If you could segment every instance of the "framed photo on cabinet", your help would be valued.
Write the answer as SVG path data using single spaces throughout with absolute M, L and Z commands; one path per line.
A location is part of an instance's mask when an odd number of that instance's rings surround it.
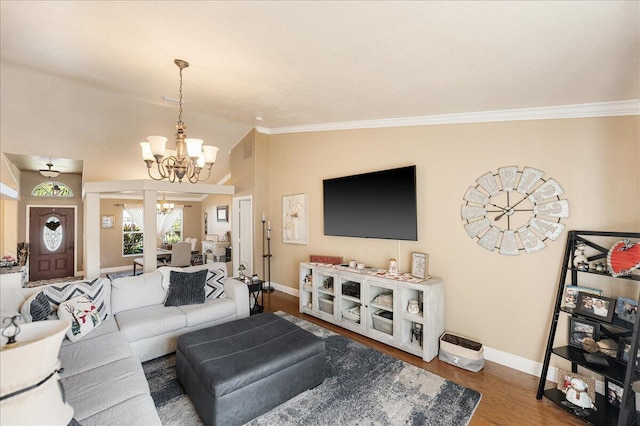
M 427 254 L 425 253 L 414 252 L 412 255 L 412 262 L 411 275 L 418 278 L 425 279 L 428 275 Z

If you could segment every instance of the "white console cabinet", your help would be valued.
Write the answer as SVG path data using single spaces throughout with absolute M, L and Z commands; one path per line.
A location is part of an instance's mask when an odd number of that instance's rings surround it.
M 366 269 L 361 271 L 343 266 L 312 263 L 300 263 L 300 284 L 299 311 L 308 314 L 410 353 L 419 356 L 426 361 L 432 360 L 438 353 L 439 338 L 444 331 L 444 296 L 443 281 L 439 278 L 433 277 L 420 282 L 405 276 L 391 277 L 376 269 Z M 418 313 L 409 313 L 408 308 L 410 300 L 421 301 Z M 414 331 L 422 327 L 422 343 Z

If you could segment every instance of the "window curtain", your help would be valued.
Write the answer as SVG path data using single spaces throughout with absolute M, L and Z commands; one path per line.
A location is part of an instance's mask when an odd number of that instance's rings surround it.
M 175 222 L 180 216 L 182 211 L 183 206 L 175 206 L 174 210 L 170 213 L 166 214 L 159 214 L 157 218 L 157 238 L 161 240 L 165 233 L 169 231 Z
M 161 240 L 164 234 L 169 231 L 175 222 L 180 217 L 183 207 L 184 206 L 175 206 L 174 210 L 170 213 L 166 214 L 157 214 L 157 239 Z M 124 208 L 131 217 L 135 224 L 142 230 L 144 230 L 144 208 L 143 204 L 124 204 Z

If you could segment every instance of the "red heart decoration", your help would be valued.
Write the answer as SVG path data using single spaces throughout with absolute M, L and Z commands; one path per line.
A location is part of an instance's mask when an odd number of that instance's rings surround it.
M 640 268 L 640 243 L 631 243 L 628 241 L 619 241 L 612 246 L 607 256 L 607 260 L 612 276 L 616 277 L 619 276 L 630 275 L 631 271 Z

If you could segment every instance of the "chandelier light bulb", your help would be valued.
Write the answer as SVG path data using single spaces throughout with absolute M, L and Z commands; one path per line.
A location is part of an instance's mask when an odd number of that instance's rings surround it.
M 202 147 L 204 148 L 203 149 L 205 161 L 206 164 L 211 164 L 215 163 L 217 155 L 219 148 L 214 146 L 206 145 Z
M 188 157 L 193 158 L 199 158 L 199 157 L 202 152 L 202 148 L 203 140 L 200 139 L 188 138 L 185 140 L 187 147 L 187 153 Z
M 155 159 L 152 152 L 151 147 L 149 142 L 140 142 L 140 144 L 142 152 L 142 156 L 144 161 L 154 161 Z
M 154 156 L 158 156 L 161 158 L 165 156 L 166 145 L 167 139 L 166 137 L 158 136 L 150 136 L 146 138 L 149 142 L 151 151 Z

